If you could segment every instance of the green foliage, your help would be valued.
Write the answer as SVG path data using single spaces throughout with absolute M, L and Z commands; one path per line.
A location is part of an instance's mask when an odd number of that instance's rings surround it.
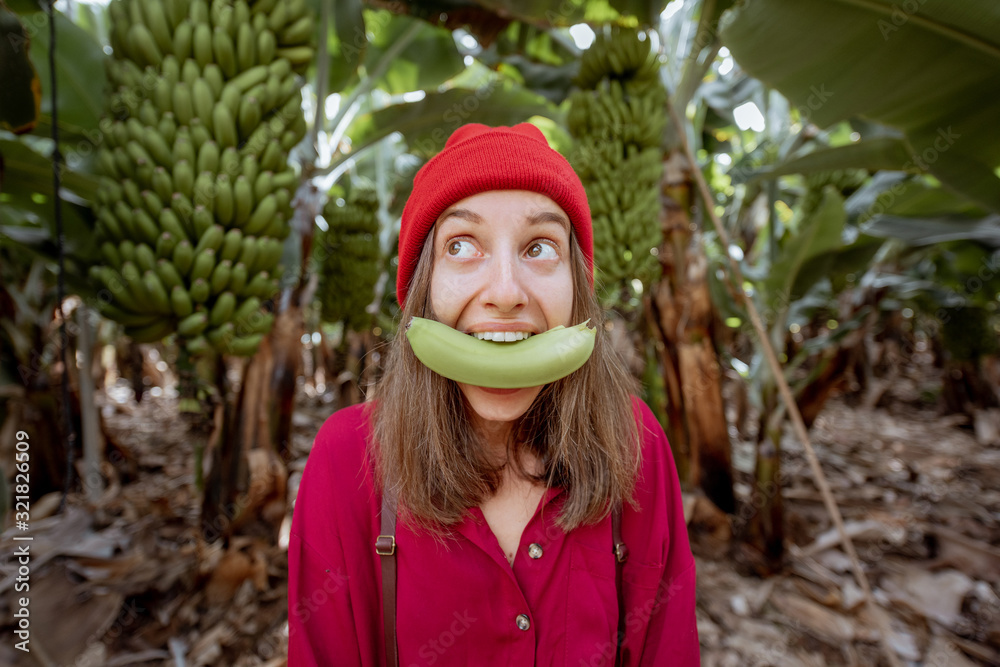
M 1000 211 L 1000 182 L 994 170 L 1000 165 L 1000 98 L 982 95 L 1000 76 L 1000 17 L 992 0 L 972 0 L 961 3 L 861 3 L 818 0 L 763 0 L 742 3 L 728 14 L 722 32 L 723 41 L 746 71 L 788 96 L 816 126 L 827 127 L 841 120 L 861 116 L 900 129 L 906 140 L 891 149 L 890 161 L 898 162 L 901 147 L 909 154 L 901 168 L 928 170 L 947 185 L 996 211 Z M 845 66 L 844 53 L 851 53 L 851 65 Z
M 34 127 L 40 112 L 41 82 L 28 56 L 28 37 L 25 29 L 16 15 L 4 6 L 0 4 L 0 83 L 5 91 L 0 100 L 0 128 L 19 133 L 27 131 Z
M 321 303 L 321 318 L 329 323 L 344 322 L 346 329 L 361 331 L 371 327 L 373 317 L 366 309 L 374 300 L 375 287 L 381 273 L 379 244 L 378 201 L 377 192 L 373 183 L 365 178 L 357 178 L 351 181 L 350 191 L 343 197 L 339 191 L 333 191 L 322 212 L 329 227 L 327 231 L 317 236 L 314 248 L 314 259 L 319 267 L 320 281 L 318 296 Z
M 1000 346 L 997 333 L 992 324 L 991 313 L 984 308 L 972 306 L 942 308 L 937 312 L 941 326 L 941 339 L 952 360 L 960 362 L 967 361 L 977 361 L 985 356 L 996 354 Z
M 665 124 L 666 92 L 660 83 L 658 65 L 648 37 L 641 39 L 637 30 L 614 27 L 598 34 L 592 46 L 583 56 L 577 81 L 582 89 L 571 94 L 568 127 L 576 142 L 570 159 L 586 188 L 591 208 L 594 233 L 594 252 L 598 283 L 603 287 L 602 299 L 627 307 L 633 279 L 639 279 L 645 287 L 658 276 L 659 263 L 651 251 L 661 243 L 660 210 L 660 183 L 663 168 L 661 146 Z

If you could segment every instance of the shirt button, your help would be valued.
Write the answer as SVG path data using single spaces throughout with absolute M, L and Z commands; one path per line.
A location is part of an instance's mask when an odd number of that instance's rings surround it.
M 531 543 L 528 548 L 528 555 L 533 559 L 540 559 L 543 554 L 543 550 L 541 546 L 536 543 Z
M 518 628 L 523 631 L 527 631 L 530 627 L 530 622 L 528 616 L 525 614 L 518 614 L 515 620 Z

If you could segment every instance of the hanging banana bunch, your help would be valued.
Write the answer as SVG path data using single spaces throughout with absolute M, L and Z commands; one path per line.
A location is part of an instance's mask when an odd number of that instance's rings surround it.
M 814 172 L 804 176 L 804 183 L 806 190 L 798 204 L 799 210 L 804 214 L 809 214 L 816 210 L 822 200 L 824 187 L 828 185 L 832 186 L 845 197 L 857 190 L 864 184 L 868 177 L 868 172 L 863 169 L 847 169 L 830 171 Z
M 107 63 L 112 90 L 107 117 L 102 121 L 104 143 L 96 154 L 102 175 L 95 211 L 104 264 L 90 270 L 101 291 L 101 314 L 124 325 L 126 333 L 138 342 L 151 342 L 176 332 L 188 353 L 195 355 L 211 350 L 234 355 L 253 355 L 274 319 L 261 305 L 275 293 L 283 240 L 289 234 L 290 202 L 299 179 L 288 163 L 288 153 L 307 132 L 301 105 L 300 76 L 312 59 L 313 20 L 304 0 L 114 0 L 109 4 L 112 57 Z
M 623 304 L 618 297 L 626 290 L 631 291 L 631 280 L 638 279 L 646 286 L 657 276 L 659 264 L 652 252 L 661 243 L 659 189 L 662 172 L 661 142 L 666 124 L 666 92 L 659 80 L 659 68 L 655 52 L 651 52 L 649 38 L 641 39 L 638 30 L 615 26 L 597 34 L 593 44 L 583 55 L 576 83 L 580 89 L 571 94 L 567 126 L 576 140 L 571 160 L 587 191 L 593 219 L 595 262 L 605 298 Z
M 349 193 L 343 198 L 338 197 L 338 192 L 333 192 L 324 208 L 323 215 L 330 228 L 319 238 L 313 255 L 320 265 L 320 282 L 318 293 L 322 308 L 321 318 L 328 322 L 344 322 L 347 329 L 357 331 L 365 330 L 371 326 L 373 316 L 365 311 L 374 298 L 374 290 L 380 274 L 379 258 L 380 254 L 379 244 L 378 199 L 374 184 L 362 177 L 352 180 Z

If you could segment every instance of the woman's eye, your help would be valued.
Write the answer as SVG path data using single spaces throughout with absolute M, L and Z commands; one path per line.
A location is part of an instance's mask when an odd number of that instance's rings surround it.
M 535 242 L 528 247 L 527 254 L 530 258 L 552 259 L 557 257 L 556 250 L 550 245 L 546 243 Z
M 475 254 L 475 248 L 471 242 L 462 240 L 452 240 L 447 247 L 447 251 L 450 256 L 461 258 L 470 257 Z

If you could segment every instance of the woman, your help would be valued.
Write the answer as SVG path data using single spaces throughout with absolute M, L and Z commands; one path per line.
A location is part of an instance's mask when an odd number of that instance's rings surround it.
M 646 404 L 630 395 L 631 378 L 614 358 L 593 293 L 592 234 L 589 208 L 580 179 L 533 125 L 510 127 L 462 126 L 417 175 L 401 221 L 397 291 L 403 317 L 374 400 L 331 415 L 318 434 L 298 491 L 289 550 L 289 665 L 516 665 L 696 665 L 700 661 L 695 616 L 695 572 L 685 527 L 676 472 L 666 437 Z M 589 320 L 597 332 L 593 353 L 580 369 L 542 386 L 499 389 L 452 381 L 421 364 L 402 331 L 414 316 L 433 319 L 466 334 L 514 345 L 518 339 Z

